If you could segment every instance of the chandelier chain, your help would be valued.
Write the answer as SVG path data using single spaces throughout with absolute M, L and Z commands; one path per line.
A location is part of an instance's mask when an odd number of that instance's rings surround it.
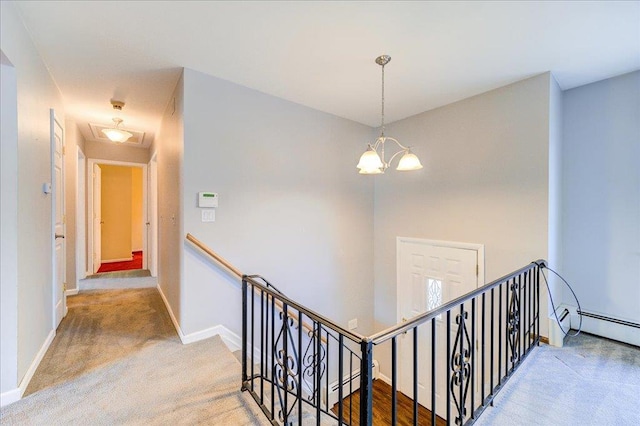
M 384 70 L 385 66 L 383 63 L 382 68 L 382 86 L 381 107 L 381 136 L 384 136 L 385 127 L 384 124 L 385 123 L 384 118 L 385 110 L 384 106 L 385 102 L 384 87 Z

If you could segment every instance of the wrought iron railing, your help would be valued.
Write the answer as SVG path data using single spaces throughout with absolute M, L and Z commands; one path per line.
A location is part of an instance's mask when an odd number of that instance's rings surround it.
M 354 393 L 360 385 L 359 376 L 361 365 L 361 357 L 358 353 L 363 336 L 345 329 L 324 317 L 306 308 L 283 295 L 260 276 L 244 276 L 242 288 L 243 300 L 243 320 L 242 375 L 243 389 L 250 393 L 273 424 L 352 424 L 352 420 L 358 416 L 351 407 L 345 410 L 343 399 Z
M 342 425 L 373 425 L 374 357 L 388 361 L 384 371 L 389 377 L 379 374 L 378 379 L 389 383 L 391 403 L 380 410 L 390 417 L 380 424 L 441 424 L 472 425 L 491 403 L 506 382 L 540 341 L 540 269 L 546 266 L 545 261 L 539 260 L 493 282 L 429 311 L 368 337 L 348 330 L 287 297 L 262 277 L 242 275 L 242 390 L 249 392 L 273 425 L 337 424 Z M 189 234 L 188 239 L 206 252 L 236 275 L 240 272 Z M 410 400 L 410 409 L 400 408 L 399 398 Z
M 430 424 L 442 423 L 461 425 L 472 425 L 481 413 L 491 404 L 496 395 L 535 346 L 539 346 L 540 296 L 540 269 L 546 265 L 544 260 L 538 260 L 514 272 L 434 309 L 365 339 L 363 343 L 363 365 L 374 350 L 391 352 L 391 385 L 392 391 L 391 424 L 398 424 L 397 391 L 401 390 L 411 398 L 413 405 L 411 421 L 415 426 L 420 422 L 418 405 L 423 405 L 428 411 Z M 411 333 L 410 341 L 403 345 L 411 362 L 409 378 L 401 385 L 397 368 L 399 339 L 406 339 L 405 333 Z M 372 402 L 370 374 L 361 386 L 361 417 L 366 425 L 372 424 Z M 429 379 L 426 383 L 420 383 L 421 372 Z M 438 372 L 446 372 L 443 378 L 438 382 Z
M 369 337 L 362 336 L 344 328 L 288 298 L 257 276 L 243 276 L 243 361 L 242 374 L 243 390 L 249 391 L 273 424 L 286 425 L 328 424 L 373 425 L 373 356 L 385 358 L 390 353 L 389 377 L 384 377 L 391 389 L 391 404 L 384 411 L 389 411 L 389 424 L 473 424 L 533 348 L 539 344 L 540 268 L 546 264 L 540 260 L 428 312 Z M 399 411 L 398 399 L 403 392 L 413 405 L 410 410 Z M 305 331 L 299 321 L 312 323 L 311 331 Z M 352 400 L 345 404 L 346 398 L 355 396 L 358 401 L 356 409 Z

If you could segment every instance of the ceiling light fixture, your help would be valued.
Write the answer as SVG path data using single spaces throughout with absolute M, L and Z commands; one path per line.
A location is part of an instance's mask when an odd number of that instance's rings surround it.
M 406 147 L 399 143 L 396 139 L 385 136 L 384 109 L 384 67 L 392 58 L 387 55 L 382 55 L 375 59 L 375 62 L 382 67 L 382 96 L 381 119 L 381 135 L 376 140 L 374 144 L 369 144 L 367 149 L 362 155 L 357 166 L 360 174 L 382 174 L 389 167 L 391 163 L 399 154 L 403 154 L 398 163 L 396 170 L 403 171 L 419 170 L 423 167 L 420 162 L 417 156 L 411 152 L 410 147 Z M 385 142 L 391 141 L 398 145 L 400 150 L 393 154 L 388 162 L 385 159 Z M 377 151 L 380 150 L 380 155 Z
M 133 134 L 123 130 L 118 127 L 122 122 L 123 120 L 119 118 L 113 118 L 115 125 L 113 128 L 106 128 L 101 130 L 105 135 L 109 139 L 114 142 L 122 143 L 126 141 L 133 136 Z
M 123 143 L 133 136 L 133 134 L 124 130 L 120 129 L 119 126 L 124 121 L 120 118 L 116 117 L 112 119 L 115 124 L 113 128 L 108 128 L 102 129 L 102 133 L 113 142 Z M 124 106 L 123 102 L 111 100 L 111 104 L 115 110 L 121 111 Z

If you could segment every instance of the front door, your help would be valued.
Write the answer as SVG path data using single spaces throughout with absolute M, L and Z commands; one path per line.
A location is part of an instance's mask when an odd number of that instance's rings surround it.
M 51 128 L 51 150 L 53 159 L 52 163 L 52 192 L 53 214 L 53 236 L 54 256 L 53 263 L 54 267 L 53 276 L 53 282 L 54 328 L 57 328 L 66 313 L 65 282 L 66 273 L 65 268 L 66 264 L 65 259 L 65 241 L 64 164 L 64 132 L 52 109 L 50 112 Z
M 397 253 L 398 295 L 398 305 L 400 320 L 405 321 L 448 302 L 477 288 L 478 284 L 478 249 L 454 247 L 452 243 L 443 243 L 425 240 L 407 239 L 398 239 Z M 418 328 L 418 403 L 432 411 L 431 395 L 432 379 L 431 323 L 426 323 Z M 435 388 L 436 414 L 444 418 L 446 414 L 447 391 L 449 381 L 448 377 L 446 353 L 446 314 L 441 314 L 436 319 L 436 367 Z M 406 396 L 413 397 L 413 332 L 409 332 L 399 339 L 399 388 Z M 455 318 L 456 312 L 452 312 L 450 325 L 451 336 L 455 336 L 457 329 Z

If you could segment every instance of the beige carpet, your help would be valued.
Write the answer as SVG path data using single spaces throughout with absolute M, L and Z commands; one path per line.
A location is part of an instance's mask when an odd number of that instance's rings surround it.
M 139 289 L 90 292 L 69 298 L 69 313 L 59 328 L 58 333 L 29 387 L 31 395 L 0 410 L 0 424 L 50 425 L 55 424 L 202 424 L 241 425 L 270 424 L 247 393 L 240 392 L 240 365 L 218 336 L 188 345 L 182 345 L 172 327 L 156 289 Z

